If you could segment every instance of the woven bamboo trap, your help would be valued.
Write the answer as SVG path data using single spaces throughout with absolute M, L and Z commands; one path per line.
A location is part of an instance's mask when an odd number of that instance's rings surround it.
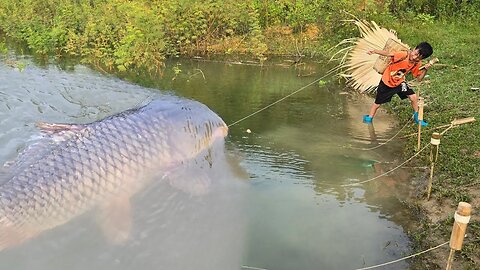
M 338 70 L 339 76 L 344 77 L 347 81 L 347 85 L 360 92 L 371 92 L 375 91 L 381 79 L 379 72 L 383 72 L 391 59 L 387 57 L 380 57 L 376 54 L 369 55 L 367 52 L 371 50 L 382 50 L 393 51 L 408 50 L 409 46 L 403 43 L 397 36 L 395 31 L 386 29 L 379 26 L 373 21 L 370 22 L 357 20 L 351 20 L 358 28 L 360 32 L 360 37 L 356 38 L 346 39 L 339 43 L 335 48 L 345 47 L 336 52 L 332 58 L 341 55 L 340 60 L 340 64 L 335 68 Z

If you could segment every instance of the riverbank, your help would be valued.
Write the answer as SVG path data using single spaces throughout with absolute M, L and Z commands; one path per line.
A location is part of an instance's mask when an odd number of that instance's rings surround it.
M 477 121 L 448 130 L 441 139 L 438 161 L 435 166 L 431 199 L 426 201 L 426 186 L 429 176 L 429 169 L 418 171 L 412 183 L 414 188 L 409 203 L 412 208 L 417 210 L 420 222 L 417 230 L 411 233 L 419 251 L 449 241 L 453 220 L 453 216 L 459 201 L 469 202 L 473 208 L 472 220 L 468 226 L 465 244 L 461 252 L 456 253 L 454 269 L 478 269 L 480 265 L 480 217 L 476 211 L 480 205 L 480 122 L 480 114 L 479 97 L 480 78 L 478 67 L 480 63 L 477 33 L 480 29 L 479 23 L 432 22 L 419 28 L 412 25 L 392 26 L 399 31 L 399 37 L 410 45 L 425 40 L 434 45 L 434 56 L 440 58 L 440 64 L 429 71 L 430 78 L 417 89 L 425 99 L 425 119 L 430 123 L 423 134 L 422 145 L 428 144 L 435 127 L 449 124 L 455 119 L 475 117 Z M 435 256 L 427 255 L 420 258 L 420 265 L 426 265 L 425 269 L 443 269 L 446 265 L 448 250 L 442 249 L 433 253 Z M 417 146 L 417 136 L 406 138 L 405 156 L 411 156 Z M 429 166 L 429 151 L 424 151 L 416 160 L 417 166 Z M 398 102 L 392 107 L 393 113 L 400 112 L 403 119 L 411 112 Z M 434 130 L 440 133 L 445 128 Z
M 442 136 L 438 159 L 435 165 L 431 198 L 426 201 L 426 192 L 430 171 L 429 148 L 424 149 L 411 163 L 416 167 L 412 181 L 410 197 L 404 203 L 418 219 L 417 228 L 409 232 L 414 244 L 414 251 L 419 252 L 449 241 L 453 223 L 453 215 L 459 202 L 463 201 L 471 204 L 473 208 L 472 218 L 468 226 L 465 244 L 460 252 L 456 252 L 454 269 L 480 269 L 480 218 L 476 211 L 480 205 L 480 122 L 479 90 L 480 80 L 478 69 L 480 63 L 477 33 L 480 29 L 478 22 L 444 22 L 431 20 L 393 22 L 383 26 L 397 30 L 399 38 L 412 47 L 422 41 L 428 41 L 434 48 L 433 57 L 438 57 L 441 61 L 428 71 L 428 77 L 415 89 L 425 100 L 425 113 L 424 118 L 430 125 L 423 129 L 421 146 L 430 144 L 431 133 L 445 131 L 453 120 L 473 117 L 478 121 L 451 128 Z M 445 269 L 449 251 L 446 247 L 430 252 L 414 259 L 412 269 Z M 406 123 L 411 116 L 411 107 L 398 99 L 394 99 L 386 106 L 391 113 L 398 116 L 400 123 Z M 405 141 L 404 158 L 412 157 L 417 151 L 416 128 L 403 132 L 400 136 Z

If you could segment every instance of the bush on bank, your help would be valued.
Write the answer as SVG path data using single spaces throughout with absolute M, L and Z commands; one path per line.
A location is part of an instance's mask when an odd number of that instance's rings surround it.
M 139 0 L 135 1 L 121 0 L 0 0 L 0 29 L 7 36 L 26 43 L 33 53 L 38 54 L 61 56 L 80 56 L 84 62 L 120 71 L 137 67 L 158 70 L 162 69 L 164 57 L 216 53 L 247 53 L 262 61 L 268 54 L 293 52 L 309 42 L 321 39 L 321 43 L 303 49 L 313 51 L 326 47 L 325 43 L 331 45 L 352 33 L 353 28 L 344 27 L 342 20 L 349 17 L 346 12 L 360 17 L 387 18 L 404 18 L 443 19 L 467 15 L 477 15 L 480 8 L 478 1 L 418 0 L 413 1 L 401 0 L 384 0 L 368 1 L 342 0 L 338 1 L 318 0 L 302 0 L 298 1 L 284 0 L 249 0 L 245 1 L 221 0 L 200 1 L 186 0 Z M 295 39 L 296 48 L 282 45 L 275 46 L 278 40 L 290 34 L 307 34 Z

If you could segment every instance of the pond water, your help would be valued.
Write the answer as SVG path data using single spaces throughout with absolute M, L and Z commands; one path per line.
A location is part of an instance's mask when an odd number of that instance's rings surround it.
M 20 245 L 0 252 L 0 269 L 235 269 L 356 269 L 389 261 L 410 254 L 409 241 L 404 229 L 411 221 L 402 204 L 408 183 L 408 172 L 401 170 L 362 185 L 343 186 L 374 177 L 397 165 L 401 145 L 396 141 L 370 151 L 360 149 L 375 146 L 393 136 L 398 130 L 395 120 L 381 111 L 373 126 L 361 123 L 361 117 L 368 109 L 372 100 L 363 96 L 347 93 L 330 77 L 282 100 L 281 99 L 325 74 L 324 64 L 312 63 L 296 68 L 291 66 L 270 64 L 263 67 L 222 62 L 184 61 L 171 62 L 163 77 L 149 78 L 133 75 L 124 80 L 101 74 L 81 65 L 60 68 L 54 65 L 36 66 L 28 57 L 10 56 L 0 62 L 0 164 L 13 159 L 38 132 L 34 125 L 36 121 L 67 123 L 88 123 L 136 106 L 157 95 L 173 95 L 196 100 L 207 105 L 230 125 L 225 150 L 221 149 L 208 174 L 215 186 L 211 193 L 195 196 L 180 192 L 167 185 L 153 185 L 135 196 L 133 203 L 134 229 L 128 241 L 118 246 L 104 240 L 94 221 L 94 213 L 88 213 Z M 408 263 L 400 262 L 384 269 L 408 269 Z M 18 69 L 18 63 L 24 63 L 25 68 Z

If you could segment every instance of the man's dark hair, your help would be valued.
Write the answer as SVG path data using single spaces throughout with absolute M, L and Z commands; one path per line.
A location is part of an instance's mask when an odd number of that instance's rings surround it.
M 428 58 L 433 53 L 433 49 L 431 45 L 429 43 L 425 42 L 421 42 L 421 43 L 417 45 L 415 49 L 418 49 L 420 56 L 421 54 L 422 59 Z

